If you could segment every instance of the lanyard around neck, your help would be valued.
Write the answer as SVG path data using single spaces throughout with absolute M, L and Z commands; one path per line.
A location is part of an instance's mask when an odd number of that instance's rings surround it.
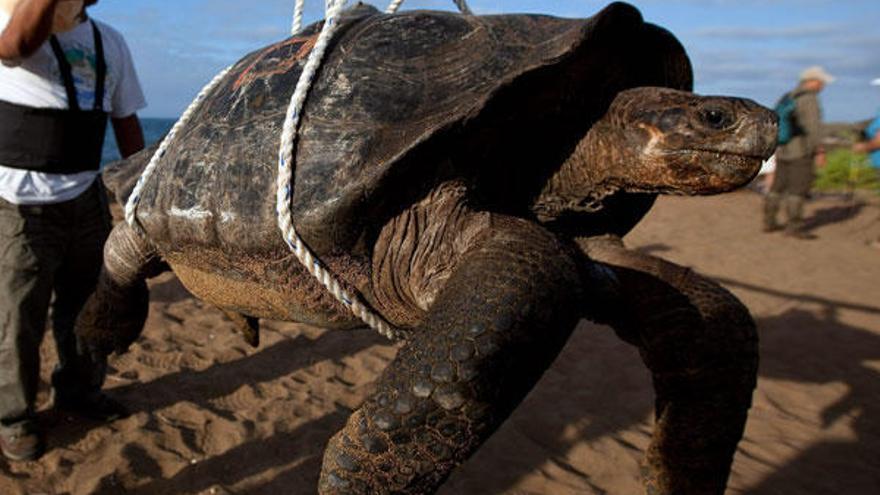
M 95 22 L 90 20 L 93 32 L 96 61 L 96 79 L 95 96 L 93 110 L 103 110 L 103 105 L 105 89 L 106 70 L 106 64 L 102 39 L 100 32 Z M 64 53 L 56 36 L 52 35 L 50 39 L 51 46 L 58 63 L 67 96 L 69 106 L 71 110 L 80 111 L 80 107 L 73 78 L 72 68 Z

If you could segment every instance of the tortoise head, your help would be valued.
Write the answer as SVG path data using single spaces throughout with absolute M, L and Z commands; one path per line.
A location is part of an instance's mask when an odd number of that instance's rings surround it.
M 657 87 L 639 87 L 618 92 L 605 114 L 589 130 L 566 161 L 547 183 L 532 208 L 541 220 L 550 220 L 568 212 L 595 211 L 603 207 L 601 199 L 616 191 L 697 195 L 714 194 L 732 190 L 749 182 L 758 172 L 763 161 L 773 153 L 776 145 L 777 121 L 775 113 L 750 100 L 730 97 L 700 96 L 689 92 Z
M 626 145 L 626 150 L 594 150 L 597 158 L 610 152 L 624 160 L 614 164 L 609 174 L 623 190 L 680 194 L 713 194 L 732 190 L 749 182 L 758 172 L 762 162 L 775 151 L 777 124 L 775 113 L 748 99 L 714 96 L 700 96 L 692 93 L 664 88 L 642 87 L 624 91 L 618 94 L 604 117 L 595 129 L 597 134 L 609 133 L 601 146 L 613 148 Z

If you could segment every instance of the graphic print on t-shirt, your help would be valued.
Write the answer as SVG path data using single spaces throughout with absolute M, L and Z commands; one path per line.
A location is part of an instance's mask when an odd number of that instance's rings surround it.
M 71 66 L 74 82 L 80 107 L 84 109 L 90 109 L 94 107 L 97 73 L 97 57 L 91 42 L 87 46 L 79 41 L 72 42 L 60 40 L 65 57 Z M 60 81 L 62 77 L 60 69 L 56 62 L 51 69 L 52 76 Z M 108 66 L 106 87 L 112 87 L 111 76 L 112 72 Z

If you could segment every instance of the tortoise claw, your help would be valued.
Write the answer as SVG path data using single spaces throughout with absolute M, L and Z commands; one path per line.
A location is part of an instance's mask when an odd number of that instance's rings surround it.
M 259 346 L 260 338 L 260 327 L 259 318 L 249 316 L 233 311 L 222 309 L 220 310 L 236 325 L 237 329 L 242 335 L 244 339 L 251 347 L 255 348 Z

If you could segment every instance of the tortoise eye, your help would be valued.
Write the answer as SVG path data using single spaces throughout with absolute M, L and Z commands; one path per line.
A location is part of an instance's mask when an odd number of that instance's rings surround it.
M 727 127 L 732 123 L 733 119 L 726 111 L 719 109 L 707 109 L 702 114 L 702 118 L 706 125 L 713 129 L 723 129 Z

